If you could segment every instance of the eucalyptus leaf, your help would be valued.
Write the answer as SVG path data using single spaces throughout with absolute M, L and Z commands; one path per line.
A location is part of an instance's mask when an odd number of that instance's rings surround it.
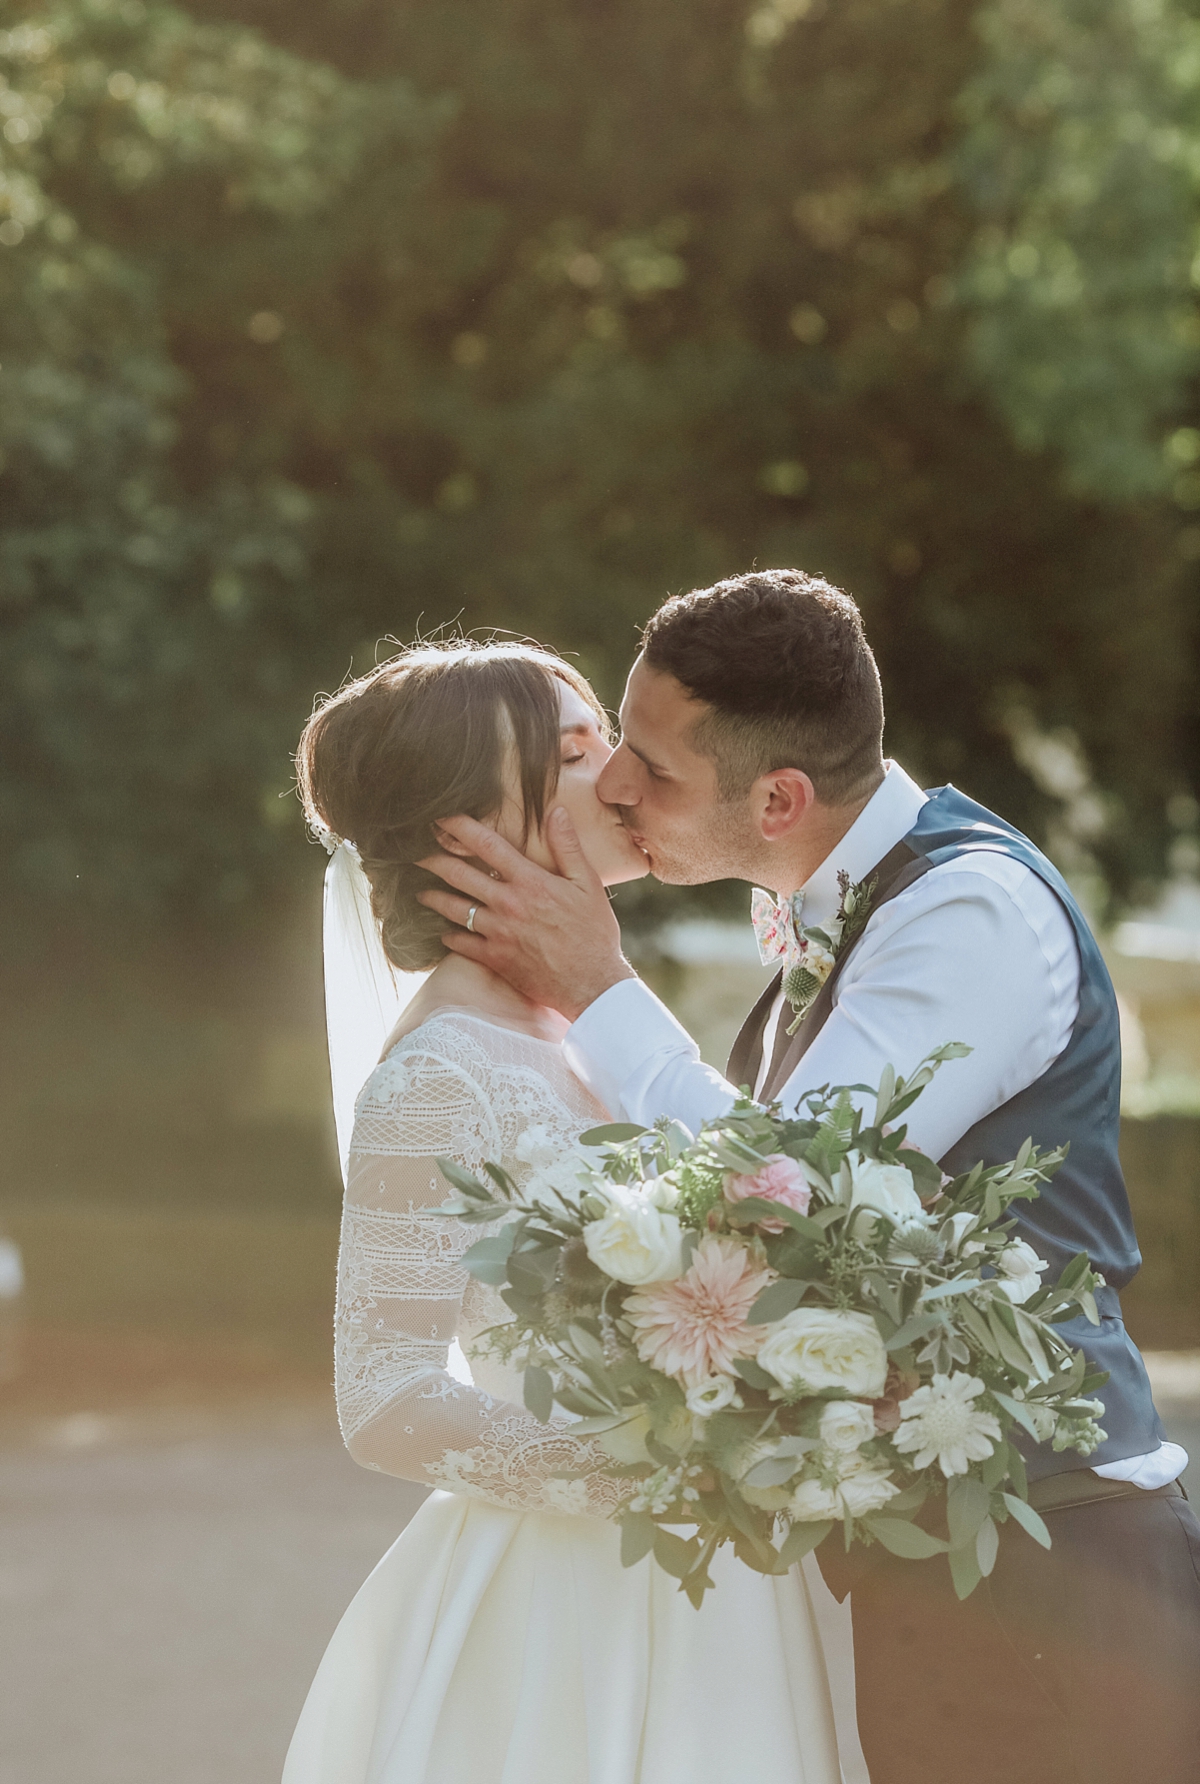
M 1007 1445 L 1001 1443 L 984 1462 L 981 1471 L 981 1476 L 984 1486 L 990 1490 L 997 1488 L 1009 1473 Z
M 942 1325 L 942 1317 L 937 1314 L 916 1313 L 903 1323 L 886 1342 L 886 1347 L 889 1353 L 902 1349 L 935 1328 Z
M 649 1554 L 655 1545 L 658 1529 L 652 1517 L 647 1513 L 632 1513 L 621 1519 L 621 1534 L 620 1553 L 622 1565 L 626 1567 L 632 1566 Z
M 744 1565 L 761 1574 L 770 1576 L 786 1571 L 781 1565 L 779 1556 L 772 1546 L 751 1539 L 739 1532 L 734 1541 L 734 1553 Z
M 888 1514 L 899 1513 L 918 1510 L 928 1497 L 928 1489 L 919 1479 L 892 1497 L 888 1502 Z
M 924 1306 L 931 1302 L 951 1298 L 981 1288 L 983 1283 L 977 1278 L 958 1278 L 938 1284 L 922 1293 L 920 1305 Z
M 701 1608 L 705 1592 L 714 1588 L 714 1583 L 706 1569 L 698 1566 L 683 1579 L 681 1589 L 696 1609 Z
M 956 1594 L 960 1601 L 966 1599 L 980 1582 L 982 1575 L 976 1554 L 975 1545 L 973 1541 L 969 1548 L 951 1549 L 948 1558 L 953 1582 Z
M 490 1161 L 485 1161 L 483 1168 L 499 1189 L 506 1200 L 513 1200 L 518 1193 L 514 1182 L 510 1175 L 500 1166 Z
M 1030 1436 L 1037 1440 L 1037 1431 L 1031 1415 L 1025 1404 L 1000 1390 L 994 1388 L 990 1390 L 993 1397 L 1022 1427 Z
M 773 1283 L 757 1297 L 746 1316 L 748 1324 L 755 1325 L 769 1324 L 784 1317 L 800 1306 L 808 1284 L 785 1278 Z
M 657 1525 L 653 1538 L 653 1551 L 655 1560 L 662 1569 L 673 1577 L 683 1579 L 690 1571 L 699 1554 L 699 1544 L 696 1537 L 686 1541 L 672 1532 Z
M 602 1344 L 592 1331 L 578 1322 L 573 1322 L 568 1326 L 567 1335 L 570 1342 L 579 1356 L 604 1367 L 606 1361 Z
M 751 1358 L 739 1358 L 734 1360 L 733 1366 L 736 1373 L 751 1387 L 766 1391 L 778 1386 L 774 1379 Z
M 1012 1516 L 1016 1519 L 1033 1539 L 1047 1550 L 1052 1546 L 1049 1530 L 1037 1511 L 1024 1500 L 1012 1494 L 1006 1492 L 1001 1495 L 1004 1502 Z
M 1014 1332 L 1010 1331 L 1004 1316 L 1004 1309 L 1009 1303 L 996 1301 L 989 1306 L 987 1315 L 988 1323 L 1001 1358 L 1022 1377 L 1026 1378 L 1032 1373 L 1030 1360 L 1024 1346 Z
M 804 1556 L 817 1547 L 834 1528 L 833 1521 L 794 1522 L 778 1553 L 781 1570 L 785 1571 L 802 1560 Z
M 896 1074 L 893 1066 L 889 1064 L 884 1067 L 880 1080 L 876 1100 L 875 1123 L 881 1127 L 887 1119 L 896 1084 Z
M 549 1372 L 543 1368 L 532 1365 L 524 1370 L 524 1403 L 529 1412 L 543 1424 L 548 1423 L 553 1412 L 554 1398 L 553 1380 Z
M 748 1197 L 732 1205 L 727 1212 L 731 1224 L 744 1225 L 766 1219 L 779 1220 L 799 1234 L 819 1241 L 823 1236 L 823 1229 L 816 1218 L 812 1218 L 782 1204 L 762 1197 Z
M 1024 1456 L 1014 1443 L 1008 1441 L 1005 1446 L 1007 1455 L 1009 1476 L 1018 1495 L 1023 1499 L 1027 1499 L 1028 1491 L 1027 1469 Z
M 515 1223 L 511 1223 L 496 1234 L 485 1237 L 467 1249 L 462 1258 L 462 1263 L 475 1278 L 493 1286 L 503 1285 L 508 1279 L 508 1262 L 515 1237 Z
M 757 1488 L 762 1488 L 782 1485 L 794 1477 L 800 1466 L 800 1459 L 793 1455 L 782 1455 L 767 1458 L 756 1464 L 743 1478 L 746 1485 Z
M 645 1127 L 629 1123 L 609 1123 L 592 1128 L 580 1134 L 579 1144 L 590 1147 L 598 1147 L 608 1145 L 619 1145 L 636 1139 L 650 1131 Z
M 873 1514 L 863 1519 L 864 1525 L 889 1552 L 906 1559 L 925 1559 L 947 1551 L 948 1544 L 907 1519 Z
M 471 1173 L 456 1163 L 454 1159 L 447 1157 L 438 1157 L 435 1162 L 441 1174 L 456 1188 L 471 1197 L 491 1199 L 491 1192 Z
M 1020 1338 L 1029 1356 L 1034 1377 L 1043 1382 L 1049 1381 L 1053 1373 L 1038 1331 L 1030 1316 L 1019 1306 L 1013 1309 Z
M 971 1543 L 990 1510 L 990 1494 L 988 1488 L 980 1481 L 970 1476 L 957 1476 L 950 1481 L 947 1494 L 947 1516 L 951 1547 L 955 1550 Z
M 976 1560 L 982 1575 L 987 1578 L 993 1570 L 999 1549 L 999 1532 L 995 1521 L 989 1516 L 982 1523 L 976 1536 L 975 1550 Z

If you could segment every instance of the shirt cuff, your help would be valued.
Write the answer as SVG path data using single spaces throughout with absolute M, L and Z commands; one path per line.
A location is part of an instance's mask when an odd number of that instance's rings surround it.
M 701 1057 L 696 1043 L 661 1001 L 640 979 L 630 978 L 619 981 L 593 1001 L 570 1028 L 563 1040 L 563 1054 L 570 1068 L 600 1102 L 615 1115 L 622 1111 L 622 1093 L 629 1080 L 655 1061 L 668 1056 L 696 1061 Z
M 1094 1467 L 1092 1471 L 1103 1478 L 1129 1483 L 1145 1490 L 1155 1490 L 1179 1478 L 1189 1464 L 1189 1454 L 1178 1444 L 1164 1441 L 1158 1450 L 1148 1454 Z

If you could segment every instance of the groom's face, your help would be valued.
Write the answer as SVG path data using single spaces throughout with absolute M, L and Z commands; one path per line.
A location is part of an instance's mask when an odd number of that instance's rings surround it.
M 652 874 L 666 884 L 699 884 L 724 877 L 753 878 L 760 837 L 752 822 L 750 800 L 721 801 L 714 762 L 692 746 L 693 727 L 706 710 L 674 677 L 654 671 L 639 656 L 630 674 L 620 713 L 622 732 L 620 744 L 605 766 L 595 786 L 600 799 L 619 808 L 629 834 L 648 859 Z

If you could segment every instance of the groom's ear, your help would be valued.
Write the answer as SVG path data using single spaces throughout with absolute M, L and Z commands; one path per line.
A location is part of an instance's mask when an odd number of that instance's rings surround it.
M 815 803 L 816 797 L 811 779 L 803 771 L 792 768 L 781 768 L 761 775 L 751 788 L 753 815 L 766 841 L 778 841 L 791 833 Z

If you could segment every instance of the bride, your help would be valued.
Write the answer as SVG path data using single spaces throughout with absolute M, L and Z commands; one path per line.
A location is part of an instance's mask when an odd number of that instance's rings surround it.
M 345 1443 L 358 1463 L 435 1489 L 350 1603 L 320 1665 L 288 1751 L 283 1784 L 827 1784 L 840 1778 L 822 1651 L 802 1573 L 762 1578 L 720 1551 L 711 1592 L 698 1612 L 649 1558 L 625 1570 L 611 1514 L 621 1487 L 600 1471 L 605 1457 L 562 1416 L 543 1426 L 523 1409 L 520 1378 L 490 1359 L 465 1364 L 473 1338 L 509 1315 L 497 1293 L 469 1276 L 460 1257 L 477 1234 L 457 1220 L 429 1215 L 452 1193 L 435 1160 L 448 1155 L 470 1169 L 498 1160 L 521 1182 L 552 1167 L 580 1131 L 610 1117 L 566 1068 L 559 1048 L 565 1022 L 440 943 L 444 921 L 417 901 L 438 818 L 463 811 L 487 821 L 539 863 L 553 867 L 542 824 L 551 800 L 567 808 L 591 865 L 609 886 L 644 875 L 646 862 L 594 785 L 611 750 L 604 713 L 586 680 L 560 659 L 531 645 L 458 643 L 414 647 L 346 686 L 317 710 L 302 736 L 297 767 L 309 822 L 335 847 L 327 896 L 327 971 L 334 1084 L 360 1086 L 348 1148 L 336 1319 L 336 1399 Z M 386 980 L 385 960 L 401 972 L 430 971 L 386 1040 L 377 1063 L 351 1064 L 372 1020 L 339 1015 L 352 981 Z M 361 938 L 352 937 L 355 908 L 367 913 Z

